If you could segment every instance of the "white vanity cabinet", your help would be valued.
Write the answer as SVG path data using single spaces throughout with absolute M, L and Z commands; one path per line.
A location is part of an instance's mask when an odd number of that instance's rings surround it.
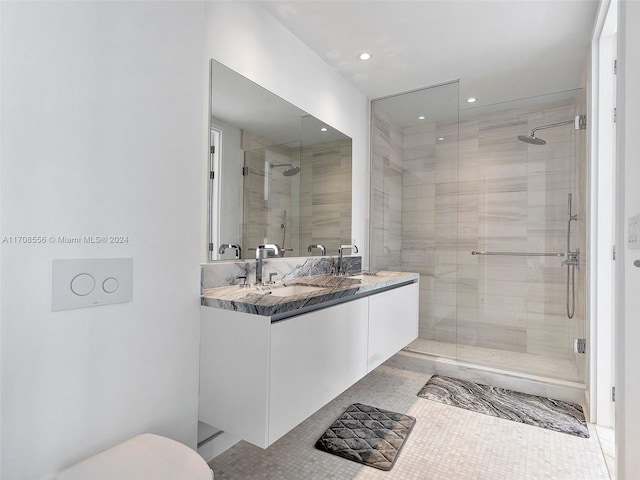
M 263 448 L 268 445 L 268 416 L 270 337 L 271 319 L 268 317 L 201 306 L 200 377 L 199 408 L 199 420 Z
M 273 324 L 271 328 L 270 388 L 269 403 L 269 445 L 348 388 L 367 373 L 367 363 L 368 297 L 290 318 Z
M 398 288 L 385 291 L 369 297 L 369 317 L 368 356 L 367 365 L 370 372 L 418 337 L 418 325 L 419 291 L 418 282 Z
M 416 338 L 418 331 L 418 284 L 414 283 L 281 320 L 273 323 L 269 317 L 203 306 L 201 312 L 200 383 L 199 420 L 263 448 L 267 447 Z

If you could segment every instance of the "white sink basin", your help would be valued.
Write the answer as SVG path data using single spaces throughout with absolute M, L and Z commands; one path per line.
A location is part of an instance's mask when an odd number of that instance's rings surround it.
M 316 292 L 324 289 L 321 287 L 305 285 L 288 285 L 290 286 L 277 287 L 270 290 L 270 294 L 276 296 L 282 297 L 286 297 L 305 293 Z

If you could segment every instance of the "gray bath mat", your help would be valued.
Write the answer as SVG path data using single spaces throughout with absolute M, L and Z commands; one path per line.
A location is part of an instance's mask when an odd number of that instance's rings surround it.
M 433 375 L 418 394 L 419 397 L 462 408 L 476 412 L 544 428 L 585 438 L 589 438 L 589 432 L 582 408 L 576 404 L 518 392 L 502 388 L 485 385 L 443 376 Z
M 343 415 L 338 418 L 316 443 L 316 448 L 345 458 L 360 463 L 383 470 L 391 470 L 405 441 L 416 421 L 414 417 L 357 403 L 347 408 Z

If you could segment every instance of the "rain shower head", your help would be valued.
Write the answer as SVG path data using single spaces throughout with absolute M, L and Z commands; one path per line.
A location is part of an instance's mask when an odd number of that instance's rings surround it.
M 301 167 L 293 167 L 292 163 L 287 163 L 285 164 L 270 164 L 271 169 L 272 168 L 283 167 L 291 167 L 286 169 L 283 173 L 283 175 L 289 177 L 289 176 L 293 176 L 299 173 L 301 169 L 299 168 Z
M 293 168 L 286 169 L 283 173 L 284 176 L 293 176 L 299 173 L 300 171 L 300 167 L 291 167 Z
M 572 120 L 566 121 L 542 126 L 534 128 L 529 135 L 520 135 L 516 138 L 521 141 L 529 144 L 536 145 L 545 145 L 547 142 L 544 140 L 535 136 L 535 132 L 539 130 L 545 129 L 552 128 L 564 125 L 574 124 L 574 130 L 581 130 L 586 129 L 586 115 L 578 115 Z
M 516 138 L 521 141 L 529 144 L 536 145 L 545 145 L 546 141 L 540 138 L 535 137 L 532 133 L 531 135 L 520 135 Z

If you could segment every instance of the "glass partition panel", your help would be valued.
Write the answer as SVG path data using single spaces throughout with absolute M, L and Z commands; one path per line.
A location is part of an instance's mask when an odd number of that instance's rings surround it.
M 370 244 L 370 263 L 373 270 L 398 270 L 420 273 L 420 297 L 419 338 L 408 347 L 412 351 L 455 357 L 457 332 L 456 310 L 458 262 L 458 228 L 458 83 L 456 82 L 372 101 L 371 223 Z

